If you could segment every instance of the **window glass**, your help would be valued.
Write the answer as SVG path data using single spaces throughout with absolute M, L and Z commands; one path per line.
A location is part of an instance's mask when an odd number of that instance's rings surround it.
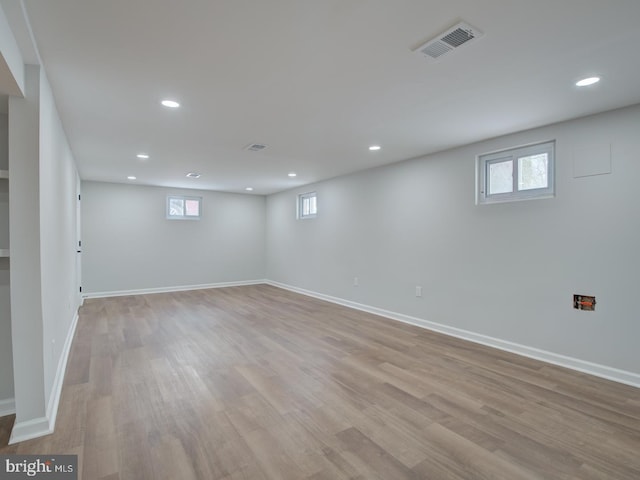
M 548 187 L 548 153 L 541 153 L 543 154 L 532 155 L 518 158 L 518 190 L 528 190 Z
M 555 141 L 514 148 L 477 156 L 477 203 L 481 204 L 554 197 L 555 193 L 554 170 L 554 163 Z
M 167 202 L 166 219 L 179 219 L 199 220 L 201 216 L 201 207 L 202 197 L 175 196 L 167 196 Z
M 297 208 L 298 212 L 298 219 L 310 218 L 314 218 L 317 214 L 317 197 L 315 192 L 302 194 L 298 196 L 298 204 Z
M 199 216 L 199 212 L 200 202 L 199 200 L 198 200 L 189 199 L 185 200 L 185 215 L 188 216 Z
M 169 216 L 184 216 L 184 200 L 180 198 L 170 198 L 169 203 Z
M 488 164 L 489 170 L 489 195 L 511 192 L 513 191 L 513 162 L 509 160 L 507 161 L 494 162 Z

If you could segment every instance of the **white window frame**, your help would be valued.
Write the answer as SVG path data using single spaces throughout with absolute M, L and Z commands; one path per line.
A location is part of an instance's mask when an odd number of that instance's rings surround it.
M 166 218 L 169 220 L 200 220 L 202 216 L 202 197 L 193 196 L 175 195 L 168 195 L 166 199 Z M 170 210 L 170 202 L 175 199 L 184 201 L 191 200 L 198 201 L 198 211 L 199 215 L 171 215 Z
M 307 219 L 316 218 L 317 214 L 317 192 L 309 192 L 298 195 L 297 206 L 297 219 Z M 306 200 L 310 200 L 311 198 L 315 198 L 316 207 L 316 211 L 313 213 L 304 214 L 304 204 Z
M 488 204 L 555 197 L 555 140 L 522 146 L 506 149 L 489 153 L 478 155 L 476 165 L 477 189 L 476 204 Z M 518 158 L 547 153 L 547 187 L 523 190 L 518 189 Z M 512 192 L 489 194 L 489 180 L 487 172 L 491 164 L 510 160 L 513 164 L 513 187 Z

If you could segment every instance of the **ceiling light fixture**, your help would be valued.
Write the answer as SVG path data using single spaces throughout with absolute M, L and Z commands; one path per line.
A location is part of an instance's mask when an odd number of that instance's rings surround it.
M 576 86 L 581 87 L 592 85 L 597 83 L 600 81 L 600 77 L 594 76 L 595 77 L 591 77 L 585 78 L 580 80 L 575 83 Z
M 135 176 L 128 176 L 127 179 L 130 180 L 136 180 L 137 177 Z
M 166 107 L 173 108 L 177 108 L 181 105 L 176 101 L 167 99 L 161 101 L 161 104 Z
M 248 191 L 253 191 L 253 188 L 251 187 L 246 187 L 245 190 Z
M 194 172 L 188 172 L 190 173 L 186 174 L 186 177 L 196 179 L 201 177 L 201 174 Z
M 378 145 L 371 145 L 373 146 L 369 146 L 369 150 L 372 151 L 377 151 L 381 149 L 382 148 Z
M 291 172 L 287 174 L 289 175 L 287 176 L 291 177 L 295 177 L 298 175 L 294 172 Z
M 250 144 L 244 148 L 246 149 L 244 150 L 252 151 L 256 152 L 264 150 L 266 147 L 267 149 L 267 145 L 258 143 L 252 143 L 254 144 Z
M 137 158 L 142 159 L 149 159 L 149 155 L 147 154 L 139 153 L 141 154 L 137 154 Z

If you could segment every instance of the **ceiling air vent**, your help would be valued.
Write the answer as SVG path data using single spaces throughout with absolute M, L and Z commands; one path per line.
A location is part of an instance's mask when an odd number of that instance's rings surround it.
M 266 146 L 268 145 L 253 143 L 255 144 L 250 144 L 244 148 L 247 150 L 250 151 L 261 151 L 268 147 Z
M 422 54 L 429 60 L 437 60 L 441 57 L 452 52 L 463 45 L 470 43 L 472 40 L 477 39 L 483 36 L 482 32 L 476 28 L 466 23 L 462 22 L 437 36 L 416 49 L 416 51 Z

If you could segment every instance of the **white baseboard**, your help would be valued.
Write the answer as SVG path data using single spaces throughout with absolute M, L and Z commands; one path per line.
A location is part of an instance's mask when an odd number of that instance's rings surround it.
M 47 417 L 49 420 L 51 431 L 55 430 L 55 425 L 63 384 L 65 372 L 72 343 L 76 329 L 79 317 L 77 310 L 71 322 L 60 357 L 47 408 Z
M 311 291 L 274 281 L 266 280 L 267 284 L 351 308 L 359 310 L 455 337 L 549 363 L 635 387 L 640 389 L 640 374 L 610 367 L 511 342 L 461 329 L 390 311 Z
M 9 398 L 1 400 L 0 401 L 0 417 L 15 414 L 15 399 L 13 398 Z
M 53 429 L 50 425 L 49 420 L 45 417 L 41 417 L 22 422 L 17 422 L 14 424 L 8 444 L 10 445 L 39 437 L 53 433 Z
M 10 438 L 9 444 L 13 444 L 53 433 L 54 432 L 60 398 L 69 355 L 79 316 L 76 310 L 67 334 L 60 357 L 47 408 L 46 416 L 22 422 L 16 422 L 13 427 Z
M 267 281 L 263 279 L 257 280 L 240 281 L 228 282 L 223 282 L 210 284 L 190 285 L 180 286 L 162 287 L 142 289 L 127 290 L 103 292 L 88 292 L 83 294 L 83 298 L 102 298 L 122 296 L 143 295 L 147 294 L 166 293 L 194 290 L 241 286 L 254 285 L 267 283 Z

